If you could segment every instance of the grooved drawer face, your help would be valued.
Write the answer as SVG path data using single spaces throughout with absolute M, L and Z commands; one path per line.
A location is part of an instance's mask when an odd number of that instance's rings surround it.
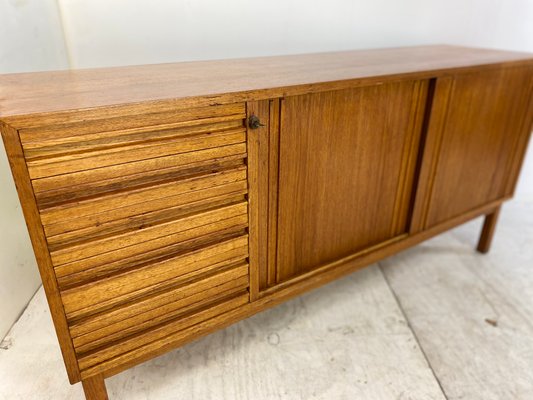
M 126 361 L 136 350 L 239 306 L 249 301 L 248 228 L 245 108 L 242 103 L 128 117 L 23 129 L 19 132 L 72 339 L 82 373 L 92 373 L 105 364 Z

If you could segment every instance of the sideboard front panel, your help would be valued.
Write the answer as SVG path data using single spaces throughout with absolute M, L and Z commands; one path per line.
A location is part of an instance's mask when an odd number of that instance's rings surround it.
M 502 203 L 512 196 L 533 121 L 533 56 L 525 54 L 444 46 L 377 50 L 119 68 L 0 76 L 0 126 L 71 384 L 81 381 L 89 399 L 108 399 L 103 379 L 281 302 L 410 247 L 476 217 L 487 215 L 477 251 L 488 252 Z
M 421 122 L 426 100 L 427 81 L 404 81 L 382 85 L 287 97 L 282 100 L 281 109 L 279 172 L 279 189 L 277 259 L 278 281 L 283 281 L 401 235 L 407 232 L 416 162 L 421 133 Z
M 129 117 L 97 120 L 80 124 L 60 124 L 22 129 L 19 133 L 64 310 L 82 378 L 132 359 L 138 350 L 206 320 L 249 302 L 248 225 L 245 106 L 241 103 L 147 115 L 143 118 Z

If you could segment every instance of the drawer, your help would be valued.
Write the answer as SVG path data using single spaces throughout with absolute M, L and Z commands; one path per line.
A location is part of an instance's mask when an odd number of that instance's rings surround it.
M 249 302 L 248 221 L 245 110 L 244 104 L 232 104 L 122 118 L 105 119 L 23 129 L 19 133 L 28 169 L 71 337 L 82 374 L 102 364 L 132 357 L 138 348 L 154 345 L 158 341 Z

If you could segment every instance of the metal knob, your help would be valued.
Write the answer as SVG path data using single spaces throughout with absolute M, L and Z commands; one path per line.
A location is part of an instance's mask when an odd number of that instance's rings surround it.
M 248 123 L 249 128 L 252 129 L 257 129 L 260 127 L 264 126 L 265 125 L 261 123 L 259 118 L 257 116 L 253 115 L 252 114 L 249 118 Z

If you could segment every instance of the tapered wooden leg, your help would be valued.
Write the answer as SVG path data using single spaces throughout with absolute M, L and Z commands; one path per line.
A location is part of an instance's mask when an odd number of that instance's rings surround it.
M 99 376 L 95 376 L 84 380 L 82 380 L 82 385 L 84 390 L 85 396 L 87 400 L 109 400 L 105 384 L 103 377 Z
M 493 238 L 501 208 L 500 205 L 493 213 L 486 215 L 481 234 L 477 247 L 477 251 L 481 253 L 486 253 L 490 250 L 491 244 Z

